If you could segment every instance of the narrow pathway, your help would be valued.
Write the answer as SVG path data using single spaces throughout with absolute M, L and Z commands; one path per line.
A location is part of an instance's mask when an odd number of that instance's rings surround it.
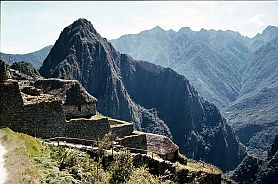
M 8 174 L 7 176 L 7 171 L 5 167 L 4 166 L 5 161 L 4 156 L 6 152 L 6 151 L 5 147 L 1 145 L 1 142 L 0 145 L 0 184 L 4 184 L 6 182 L 7 178 Z

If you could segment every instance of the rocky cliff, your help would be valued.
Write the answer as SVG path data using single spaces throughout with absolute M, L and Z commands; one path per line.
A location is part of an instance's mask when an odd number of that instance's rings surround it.
M 78 79 L 86 89 L 98 99 L 98 111 L 106 115 L 116 118 L 134 122 L 137 129 L 149 132 L 163 134 L 173 138 L 173 139 L 180 147 L 182 152 L 195 159 L 201 159 L 215 164 L 219 166 L 224 170 L 228 170 L 234 168 L 241 160 L 244 154 L 238 140 L 230 126 L 228 126 L 225 120 L 221 115 L 216 107 L 199 96 L 196 90 L 190 85 L 188 80 L 184 77 L 171 70 L 143 61 L 136 61 L 127 55 L 117 52 L 110 43 L 97 32 L 89 21 L 84 19 L 80 19 L 64 29 L 43 64 L 40 70 L 41 75 L 45 77 L 55 77 L 67 79 Z

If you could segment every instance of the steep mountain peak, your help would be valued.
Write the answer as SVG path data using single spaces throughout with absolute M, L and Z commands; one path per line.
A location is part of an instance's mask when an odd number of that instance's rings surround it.
M 85 29 L 86 31 L 86 29 L 92 32 L 96 33 L 96 31 L 93 26 L 91 22 L 85 19 L 81 18 L 75 21 L 70 25 L 71 29 L 81 29 L 79 30 Z

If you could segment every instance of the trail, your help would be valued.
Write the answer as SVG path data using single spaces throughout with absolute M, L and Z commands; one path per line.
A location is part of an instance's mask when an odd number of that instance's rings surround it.
M 1 144 L 0 142 L 0 184 L 4 184 L 6 182 L 8 174 L 7 175 L 7 171 L 5 167 L 4 166 L 5 161 L 4 156 L 6 152 L 5 146 L 4 148 Z

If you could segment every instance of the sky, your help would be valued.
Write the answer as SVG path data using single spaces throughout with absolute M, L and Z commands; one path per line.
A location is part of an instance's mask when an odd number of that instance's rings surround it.
M 257 33 L 261 33 L 269 25 L 278 26 L 278 1 L 261 2 L 255 1 L 229 2 L 187 1 L 175 1 L 171 2 L 167 1 L 144 1 L 132 2 L 124 1 L 120 2 L 102 1 L 92 1 L 72 2 L 68 1 L 54 2 L 44 2 L 29 1 L 13 2 L 1 1 L 1 35 L 0 52 L 21 54 L 36 51 L 46 46 L 54 44 L 63 29 L 79 18 L 85 18 L 91 22 L 99 33 L 104 37 L 108 39 L 114 39 L 126 34 L 137 34 L 144 30 L 150 29 L 158 25 L 166 30 L 172 29 L 177 31 L 182 27 L 190 27 L 193 31 L 198 31 L 202 28 L 206 29 L 225 30 L 231 30 L 240 32 L 243 36 L 254 37 Z

